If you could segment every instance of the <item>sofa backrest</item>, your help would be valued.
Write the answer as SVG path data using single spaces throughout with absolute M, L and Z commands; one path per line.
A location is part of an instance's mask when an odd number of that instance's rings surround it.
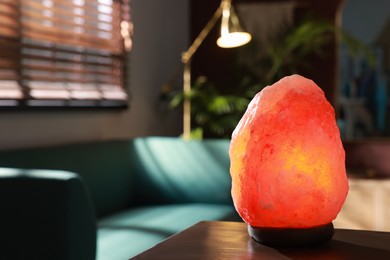
M 10 167 L 26 169 L 46 169 L 70 171 L 81 175 L 87 185 L 94 203 L 97 216 L 101 217 L 136 204 L 140 205 L 149 204 L 198 202 L 231 204 L 230 190 L 229 159 L 228 154 L 229 140 L 219 140 L 187 141 L 180 138 L 170 137 L 145 137 L 128 140 L 104 141 L 56 146 L 52 147 L 14 150 L 14 151 L 0 151 L 0 167 Z
M 215 203 L 232 204 L 230 195 L 231 183 L 229 172 L 230 162 L 228 152 L 230 141 L 225 139 L 193 140 L 184 140 L 180 138 L 160 137 L 135 138 L 132 143 L 132 163 L 136 174 L 135 179 L 137 184 L 135 188 L 135 202 L 142 204 L 202 202 L 205 203 Z

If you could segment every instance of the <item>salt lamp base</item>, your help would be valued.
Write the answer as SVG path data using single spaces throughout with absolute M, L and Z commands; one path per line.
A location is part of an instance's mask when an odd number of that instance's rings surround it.
M 332 238 L 334 232 L 334 228 L 332 222 L 327 224 L 310 228 L 275 228 L 253 227 L 248 225 L 248 231 L 250 235 L 255 241 L 268 246 L 279 247 L 299 247 L 316 246 L 324 243 L 328 241 Z

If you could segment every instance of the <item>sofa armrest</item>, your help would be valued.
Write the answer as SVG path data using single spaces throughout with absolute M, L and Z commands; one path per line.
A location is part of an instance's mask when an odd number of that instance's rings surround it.
M 46 170 L 26 170 L 6 168 L 0 168 L 0 242 L 2 246 L 0 253 L 0 259 L 95 259 L 96 251 L 96 222 L 95 215 L 88 192 L 81 178 L 76 174 L 70 172 Z

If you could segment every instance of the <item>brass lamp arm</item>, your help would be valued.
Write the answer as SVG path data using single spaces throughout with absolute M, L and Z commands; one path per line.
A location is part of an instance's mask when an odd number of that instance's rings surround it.
M 182 53 L 182 63 L 187 64 L 191 59 L 193 55 L 197 50 L 198 48 L 210 32 L 211 30 L 214 26 L 219 18 L 222 14 L 222 3 L 217 9 L 214 14 L 203 29 L 188 49 L 188 50 Z
M 191 92 L 191 61 L 192 57 L 204 40 L 208 35 L 218 20 L 222 15 L 224 11 L 231 6 L 231 0 L 222 0 L 220 5 L 217 9 L 214 14 L 208 22 L 188 49 L 188 50 L 182 53 L 181 61 L 184 65 L 183 76 L 183 90 L 184 94 L 183 109 L 183 138 L 187 140 L 191 138 L 191 100 L 190 96 Z

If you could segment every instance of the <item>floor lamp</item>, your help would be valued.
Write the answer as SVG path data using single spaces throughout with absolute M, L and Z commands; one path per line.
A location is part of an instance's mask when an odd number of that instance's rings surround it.
M 222 16 L 221 23 L 221 35 L 217 41 L 217 45 L 222 48 L 230 48 L 242 46 L 251 40 L 251 35 L 243 30 L 240 25 L 239 20 L 234 10 L 230 0 L 222 0 L 220 5 L 217 9 L 214 14 L 188 49 L 188 50 L 182 53 L 182 62 L 184 66 L 183 73 L 183 90 L 184 94 L 183 111 L 183 139 L 191 139 L 191 103 L 190 99 L 191 85 L 191 61 L 192 57 L 198 48 L 210 32 L 220 17 Z

